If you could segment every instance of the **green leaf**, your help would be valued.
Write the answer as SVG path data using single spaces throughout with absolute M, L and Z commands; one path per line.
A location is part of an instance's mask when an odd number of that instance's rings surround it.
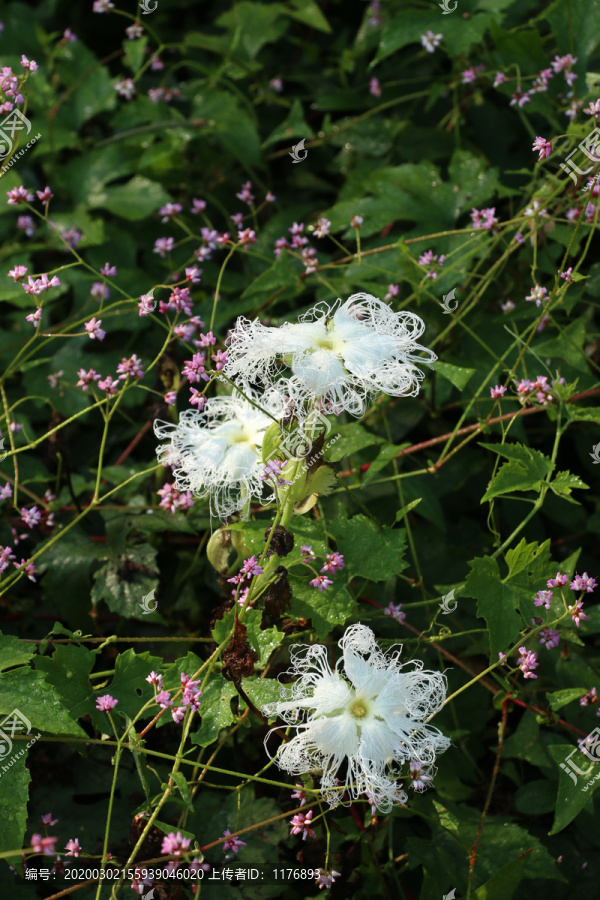
M 582 489 L 589 489 L 589 486 L 582 481 L 578 476 L 571 473 L 568 471 L 558 472 L 553 481 L 550 482 L 550 488 L 555 494 L 562 497 L 570 502 L 578 504 L 579 502 L 570 497 L 573 488 Z
M 161 658 L 152 656 L 147 651 L 137 655 L 133 649 L 129 649 L 120 653 L 116 659 L 114 676 L 112 681 L 108 687 L 102 688 L 100 695 L 108 693 L 119 701 L 114 712 L 123 712 L 133 720 L 143 705 L 154 697 L 153 687 L 145 680 L 152 670 L 158 671 L 162 662 Z M 106 730 L 107 722 L 106 714 L 98 711 L 94 711 L 94 721 L 99 729 Z M 156 706 L 152 706 L 144 713 L 145 717 L 154 716 L 160 709 Z
M 244 691 L 257 708 L 261 710 L 267 703 L 271 703 L 280 699 L 281 695 L 281 685 L 276 678 L 261 678 L 253 676 L 248 678 L 244 679 L 243 684 Z M 278 716 L 272 716 L 270 721 L 274 721 Z
M 217 138 L 228 155 L 232 154 L 242 165 L 260 166 L 262 162 L 259 137 L 256 124 L 245 107 L 227 91 L 201 85 L 194 97 L 193 116 L 207 119 Z
M 293 10 L 288 8 L 286 12 L 293 18 L 319 31 L 327 33 L 331 33 L 332 30 L 318 4 L 313 0 L 290 0 Z
M 287 24 L 281 17 L 286 10 L 280 3 L 265 4 L 244 0 L 235 4 L 232 9 L 218 17 L 216 24 L 226 27 L 234 31 L 234 35 L 231 50 L 236 51 L 239 45 L 245 49 L 248 59 L 253 60 L 264 45 L 278 40 L 286 30 Z
M 462 391 L 476 370 L 474 369 L 452 365 L 438 360 L 434 364 L 434 370 L 438 372 L 449 381 L 457 388 Z
M 13 636 L 0 635 L 0 672 L 10 668 L 13 666 L 25 664 L 34 656 L 35 650 L 35 645 L 27 644 L 23 643 Z
M 556 711 L 587 693 L 587 688 L 567 688 L 567 689 L 555 691 L 550 693 L 546 693 L 546 697 L 550 704 L 552 710 Z
M 194 809 L 187 781 L 184 774 L 180 771 L 179 771 L 171 775 L 178 788 L 184 803 L 188 810 L 192 811 L 193 813 Z
M 23 847 L 27 821 L 28 786 L 31 780 L 30 770 L 26 767 L 27 753 L 26 742 L 22 742 L 21 748 L 13 747 L 14 751 L 10 757 L 3 759 L 0 763 L 1 784 L 0 797 L 0 853 Z M 12 865 L 16 865 L 16 859 L 20 859 L 20 850 L 13 857 L 9 858 Z M 15 756 L 13 763 L 8 765 Z M 3 771 L 6 766 L 7 772 Z
M 576 6 L 572 18 L 561 3 L 552 3 L 548 9 L 545 17 L 551 25 L 560 53 L 572 51 L 578 58 L 585 68 L 588 59 L 598 44 L 598 36 L 600 32 L 600 9 L 597 0 L 580 0 Z
M 549 746 L 560 743 L 561 738 L 546 731 L 542 731 L 533 711 L 527 710 L 522 717 L 515 732 L 508 737 L 504 743 L 503 756 L 507 758 L 518 758 L 549 772 L 553 770 L 554 764 L 548 752 Z
M 125 52 L 124 56 L 127 65 L 136 75 L 141 67 L 144 60 L 144 56 L 146 49 L 147 41 L 145 37 L 132 40 L 127 40 L 123 42 Z
M 335 433 L 341 435 L 327 455 L 330 462 L 337 462 L 346 456 L 357 452 L 369 446 L 384 443 L 384 439 L 369 432 L 361 426 L 356 423 L 340 426 L 336 428 Z
M 160 184 L 142 176 L 136 175 L 123 185 L 108 187 L 94 195 L 90 200 L 90 207 L 106 209 L 118 216 L 129 221 L 137 221 L 148 217 L 169 201 L 171 197 Z
M 371 463 L 363 478 L 363 485 L 367 485 L 374 479 L 376 474 L 394 460 L 401 451 L 411 445 L 408 443 L 404 443 L 400 445 L 384 444 L 379 450 L 378 455 Z
M 555 816 L 550 835 L 556 834 L 563 830 L 579 813 L 590 801 L 594 792 L 600 785 L 600 761 L 593 762 L 579 750 L 577 746 L 561 744 L 549 747 L 549 751 L 554 761 L 560 768 L 558 791 L 556 802 Z M 573 769 L 572 763 L 578 768 Z
M 136 545 L 129 544 L 126 552 L 120 555 L 117 560 L 110 560 L 93 575 L 95 583 L 91 593 L 93 603 L 97 604 L 104 599 L 111 610 L 127 618 L 146 616 L 140 604 L 143 598 L 158 587 L 159 579 L 154 573 L 157 550 L 148 544 Z
M 420 503 L 422 498 L 417 498 L 406 505 L 396 512 L 395 522 L 399 522 L 413 509 Z
M 431 12 L 427 10 L 404 9 L 384 25 L 375 62 L 379 62 L 408 44 L 420 42 L 420 38 L 432 25 Z M 467 53 L 472 46 L 481 43 L 483 34 L 494 22 L 494 17 L 485 11 L 466 20 L 460 16 L 443 18 L 443 38 L 442 45 L 453 56 Z
M 329 530 L 337 542 L 339 551 L 344 555 L 346 570 L 351 577 L 360 576 L 375 581 L 383 581 L 403 571 L 408 565 L 403 556 L 406 546 L 405 529 L 395 529 L 385 526 L 380 526 L 360 513 L 349 520 L 339 516 L 330 523 Z
M 307 139 L 311 137 L 313 133 L 311 128 L 307 124 L 304 118 L 302 104 L 299 98 L 295 98 L 291 108 L 286 118 L 277 126 L 263 143 L 263 148 L 268 147 L 280 141 L 288 141 L 292 138 L 303 138 Z M 279 259 L 285 259 L 286 255 L 282 254 Z
M 65 707 L 69 709 L 71 716 L 76 720 L 83 715 L 92 714 L 95 706 L 95 695 L 89 680 L 89 676 L 97 657 L 95 653 L 81 646 L 67 645 L 56 645 L 52 657 L 44 656 L 37 656 L 34 662 L 36 670 L 44 673 L 45 680 L 54 687 Z
M 532 449 L 521 444 L 508 444 L 480 443 L 483 448 L 491 450 L 510 460 L 503 465 L 489 483 L 487 490 L 481 500 L 481 504 L 502 494 L 514 491 L 540 490 L 542 481 L 553 471 L 553 465 L 551 460 L 539 451 Z
M 537 560 L 543 549 L 544 553 L 548 547 L 545 543 L 541 548 L 537 542 L 527 543 L 525 538 L 522 538 L 518 546 L 506 552 L 506 562 L 509 568 L 508 579 L 512 578 L 532 565 L 535 560 Z
M 539 358 L 558 358 L 567 363 L 578 371 L 588 372 L 588 364 L 586 355 L 583 351 L 583 346 L 587 339 L 586 323 L 583 317 L 579 317 L 564 328 L 559 328 L 560 334 L 556 338 L 552 338 L 536 346 L 536 352 Z
M 526 816 L 537 815 L 553 812 L 556 798 L 556 785 L 552 781 L 545 779 L 541 779 L 526 783 L 520 786 L 515 795 L 515 805 L 518 811 Z
M 202 693 L 200 713 L 202 717 L 200 728 L 191 737 L 192 743 L 205 747 L 213 743 L 217 738 L 220 730 L 233 722 L 234 718 L 231 708 L 231 700 L 237 693 L 233 684 L 225 679 L 222 675 L 212 675 Z
M 269 268 L 260 273 L 248 286 L 241 295 L 241 299 L 252 298 L 252 306 L 263 302 L 273 295 L 279 292 L 281 288 L 293 289 L 295 294 L 301 289 L 300 272 L 296 269 L 290 255 L 282 254 Z
M 590 421 L 600 423 L 600 408 L 592 407 L 581 407 L 568 405 L 567 408 L 570 420 L 571 421 Z M 594 460 L 596 458 L 594 454 L 590 453 L 590 455 Z
M 503 651 L 516 640 L 522 626 L 522 620 L 517 612 L 518 596 L 511 586 L 502 583 L 497 562 L 489 557 L 476 558 L 468 563 L 472 570 L 468 575 L 465 586 L 461 593 L 461 597 L 469 597 L 477 599 L 477 614 L 485 619 L 490 632 L 490 654 L 492 662 L 498 661 L 498 652 Z
M 0 713 L 6 715 L 17 709 L 31 724 L 32 728 L 56 735 L 68 735 L 86 737 L 86 734 L 63 706 L 59 696 L 52 685 L 48 684 L 43 675 L 28 668 L 21 668 L 5 672 L 0 679 Z
M 525 852 L 506 864 L 472 894 L 473 900 L 512 900 L 525 874 L 527 863 L 527 853 Z
M 333 585 L 323 592 L 309 585 L 307 578 L 299 578 L 290 573 L 288 580 L 293 594 L 292 613 L 295 617 L 310 619 L 317 635 L 318 640 L 324 640 L 334 627 L 345 623 L 348 618 L 356 613 L 357 605 L 341 581 L 334 579 Z

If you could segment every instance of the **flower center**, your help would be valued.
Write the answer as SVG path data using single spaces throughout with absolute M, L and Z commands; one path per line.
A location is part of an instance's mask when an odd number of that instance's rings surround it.
M 357 719 L 363 719 L 368 713 L 367 707 L 362 699 L 357 698 L 350 704 L 349 711 L 352 716 Z
M 318 338 L 316 342 L 317 346 L 321 348 L 329 350 L 333 350 L 333 339 L 329 338 Z
M 230 439 L 230 444 L 245 443 L 253 443 L 251 436 L 247 433 L 245 429 L 241 429 L 237 434 L 233 435 Z

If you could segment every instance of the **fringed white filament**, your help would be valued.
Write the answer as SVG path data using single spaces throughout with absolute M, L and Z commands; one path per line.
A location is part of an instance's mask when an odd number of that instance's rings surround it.
M 169 441 L 156 449 L 159 462 L 165 462 L 172 467 L 176 489 L 183 492 L 189 490 L 196 497 L 209 497 L 211 513 L 223 519 L 237 512 L 244 512 L 251 500 L 260 501 L 265 484 L 260 480 L 263 469 L 261 454 L 262 442 L 266 430 L 282 413 L 286 402 L 277 389 L 271 389 L 259 398 L 260 408 L 251 404 L 239 394 L 212 398 L 207 401 L 203 410 L 189 409 L 181 414 L 177 425 L 158 420 L 153 424 L 156 437 Z
M 324 645 L 296 645 L 290 649 L 292 666 L 287 674 L 297 679 L 282 688 L 280 700 L 264 705 L 265 715 L 277 715 L 297 731 L 293 739 L 280 747 L 275 759 L 278 766 L 292 775 L 321 771 L 321 790 L 328 803 L 336 807 L 345 791 L 352 800 L 368 792 L 379 810 L 385 813 L 395 804 L 406 802 L 407 797 L 399 781 L 401 766 L 418 760 L 425 772 L 432 769 L 437 753 L 445 751 L 451 742 L 438 729 L 424 722 L 443 706 L 446 694 L 446 679 L 442 673 L 423 669 L 420 660 L 402 665 L 399 660 L 401 650 L 385 655 L 377 645 L 374 634 L 366 625 L 349 626 L 339 644 L 344 654 L 333 671 L 330 667 Z M 336 774 L 344 762 L 348 764 L 344 782 L 340 788 Z
M 355 416 L 363 415 L 367 401 L 381 393 L 393 396 L 417 396 L 424 374 L 416 363 L 431 365 L 438 357 L 417 342 L 425 330 L 424 322 L 415 314 L 408 312 L 394 312 L 386 303 L 371 295 L 362 292 L 353 295 L 343 303 L 340 299 L 331 307 L 324 303 L 319 304 L 294 323 L 286 323 L 278 328 L 264 326 L 258 319 L 251 321 L 240 317 L 228 340 L 229 361 L 224 370 L 229 377 L 243 384 L 272 385 L 288 365 L 293 373 L 285 387 L 299 407 L 306 401 L 324 399 Z

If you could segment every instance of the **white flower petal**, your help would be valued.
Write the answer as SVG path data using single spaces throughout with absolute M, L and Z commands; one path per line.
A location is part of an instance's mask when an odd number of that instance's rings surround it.
M 333 806 L 342 802 L 342 794 L 347 793 L 353 800 L 368 790 L 380 810 L 389 811 L 393 804 L 406 802 L 397 765 L 416 760 L 422 766 L 432 766 L 437 752 L 447 749 L 451 742 L 437 729 L 427 724 L 427 719 L 442 705 L 446 687 L 445 677 L 440 673 L 422 670 L 422 664 L 414 661 L 406 666 L 410 671 L 402 671 L 398 650 L 383 655 L 370 628 L 360 624 L 348 627 L 339 644 L 344 653 L 333 674 L 330 669 L 326 648 L 321 645 L 292 647 L 290 651 L 293 667 L 290 673 L 300 677 L 294 684 L 283 686 L 281 700 L 266 705 L 263 711 L 269 715 L 279 715 L 297 731 L 296 736 L 279 750 L 275 760 L 281 768 L 293 774 L 321 771 L 321 789 L 324 799 Z M 345 782 L 341 790 L 337 780 L 340 768 L 346 762 Z M 340 668 L 344 671 L 350 682 L 341 677 Z

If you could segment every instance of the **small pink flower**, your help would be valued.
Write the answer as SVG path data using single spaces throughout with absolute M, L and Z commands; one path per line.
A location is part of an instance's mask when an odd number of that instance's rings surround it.
M 193 198 L 192 200 L 192 204 L 191 214 L 198 215 L 205 209 L 207 205 L 205 201 L 201 199 Z
M 124 97 L 127 100 L 131 100 L 135 96 L 136 92 L 135 84 L 131 78 L 124 78 L 117 82 L 114 86 L 120 96 Z
M 149 676 L 147 676 L 145 680 L 155 687 L 162 689 L 163 679 L 162 675 L 152 671 Z
M 345 566 L 343 555 L 336 551 L 326 556 L 326 561 L 320 571 L 329 575 L 333 575 L 339 570 L 343 569 Z
M 159 209 L 159 213 L 162 217 L 161 222 L 165 223 L 167 222 L 182 211 L 182 206 L 178 203 L 169 203 Z
M 91 369 L 86 372 L 82 367 L 78 372 L 79 381 L 76 384 L 77 387 L 81 387 L 84 392 L 89 391 L 89 385 L 100 380 L 101 376 L 95 372 L 95 370 Z
M 103 320 L 98 320 L 94 317 L 88 322 L 84 324 L 85 329 L 92 340 L 97 338 L 100 342 L 104 339 L 106 332 L 100 328 Z
M 35 505 L 31 509 L 21 508 L 21 521 L 31 529 L 41 521 L 41 513 Z
M 574 606 L 569 605 L 568 608 L 570 612 L 571 610 L 572 620 L 578 628 L 582 619 L 587 621 L 588 616 L 583 613 L 583 603 L 580 599 Z
M 246 846 L 246 843 L 242 841 L 236 836 L 231 836 L 230 837 L 231 833 L 229 829 L 225 829 L 222 835 L 228 838 L 223 844 L 223 848 L 224 852 L 231 850 L 236 853 L 237 853 L 242 846 Z
M 600 99 L 594 101 L 590 101 L 589 106 L 583 110 L 587 114 L 596 118 L 600 118 Z
M 378 98 L 381 96 L 381 89 L 380 84 L 377 77 L 371 78 L 369 90 L 370 94 Z
M 300 813 L 295 815 L 291 820 L 291 834 L 302 834 L 302 839 L 306 840 L 307 837 L 316 838 L 316 832 L 311 828 L 313 812 L 312 809 L 305 814 Z
M 40 324 L 42 316 L 42 309 L 38 308 L 35 312 L 26 316 L 26 320 L 36 327 Z
M 7 191 L 8 200 L 7 205 L 18 205 L 23 202 L 30 202 L 34 200 L 34 195 L 28 192 L 25 187 L 22 185 Z
M 24 55 L 22 55 L 21 60 L 21 66 L 33 73 L 38 70 L 38 64 L 34 60 L 30 60 Z
M 496 386 L 490 389 L 491 399 L 497 399 L 502 398 L 503 394 L 506 392 L 507 388 L 503 386 L 496 385 Z
M 149 294 L 140 295 L 138 304 L 139 314 L 140 317 L 145 317 L 151 312 L 155 310 L 156 306 L 156 302 L 150 292 Z
M 420 36 L 420 40 L 425 50 L 430 53 L 434 53 L 443 36 L 441 33 L 436 35 L 432 30 L 428 30 L 425 34 Z
M 143 372 L 141 360 L 134 354 L 129 358 L 122 358 L 122 359 L 117 368 L 117 373 L 121 376 L 119 380 L 123 380 L 129 377 L 136 379 L 142 379 L 145 373 Z
M 520 658 L 518 665 L 526 679 L 528 678 L 537 679 L 537 675 L 533 674 L 533 669 L 537 668 L 539 664 L 537 658 L 537 653 L 527 650 L 522 646 L 519 650 Z
M 176 397 L 177 395 L 176 391 L 168 391 L 164 396 L 164 400 L 167 406 L 171 406 L 175 405 L 176 401 Z
M 385 606 L 383 611 L 385 615 L 389 616 L 402 625 L 407 617 L 405 613 L 401 611 L 402 604 L 394 604 L 391 600 L 386 608 Z
M 595 579 L 587 575 L 586 571 L 581 576 L 576 574 L 574 579 L 570 585 L 570 589 L 574 591 L 584 591 L 587 593 L 592 593 L 597 585 Z
M 555 578 L 550 578 L 547 582 L 547 586 L 549 589 L 564 586 L 568 584 L 569 580 L 569 576 L 565 574 L 563 575 L 558 571 Z
M 50 199 L 54 196 L 49 186 L 46 186 L 43 191 L 36 191 L 37 196 L 39 200 L 45 203 L 48 203 Z
M 106 262 L 104 267 L 100 271 L 101 275 L 105 277 L 112 277 L 117 275 L 117 270 L 115 266 L 110 266 L 109 262 Z
M 533 143 L 532 148 L 533 151 L 539 152 L 539 160 L 542 160 L 545 156 L 545 158 L 549 158 L 551 154 L 552 148 L 551 142 L 546 139 L 542 137 L 538 136 Z
M 155 701 L 162 709 L 166 709 L 171 706 L 173 706 L 173 702 L 170 698 L 170 693 L 166 691 L 162 690 L 155 696 Z
M 542 301 L 548 301 L 548 292 L 546 288 L 536 284 L 536 286 L 532 289 L 530 294 L 526 296 L 525 300 L 531 302 L 535 302 L 536 306 L 540 307 Z
M 65 848 L 68 852 L 64 855 L 69 856 L 73 856 L 77 858 L 81 849 L 81 847 L 77 838 L 68 840 Z
M 580 698 L 580 706 L 586 706 L 590 704 L 597 704 L 598 702 L 597 690 L 594 686 L 593 688 Z
M 314 236 L 318 238 L 321 238 L 325 236 L 329 233 L 331 226 L 331 222 L 324 217 L 320 217 L 318 220 L 313 232 Z
M 14 562 L 13 564 L 15 568 L 19 569 L 24 567 L 24 573 L 29 580 L 35 583 L 36 581 L 35 575 L 39 573 L 35 566 L 33 562 L 22 559 L 20 563 Z M 25 537 L 28 535 L 24 535 L 21 537 Z
M 320 592 L 328 589 L 333 583 L 327 576 L 323 575 L 319 575 L 309 582 L 309 585 L 315 588 L 318 588 Z
M 118 394 L 119 390 L 119 384 L 118 380 L 113 382 L 112 376 L 108 375 L 102 380 L 98 380 L 98 387 L 106 392 L 107 396 L 110 398 Z
M 15 281 L 15 282 L 19 282 L 26 274 L 28 270 L 26 266 L 18 265 L 11 270 L 6 275 Z
M 156 240 L 154 246 L 153 253 L 158 253 L 162 258 L 166 258 L 167 253 L 173 249 L 174 243 L 174 237 L 161 237 Z
M 241 573 L 242 573 L 248 578 L 262 574 L 264 570 L 258 563 L 254 555 L 244 561 L 241 569 Z
M 51 813 L 41 815 L 41 820 L 44 827 L 51 827 L 58 823 L 59 819 L 53 819 Z
M 353 228 L 360 229 L 364 220 L 362 216 L 356 215 L 351 217 L 350 226 Z
M 31 848 L 37 853 L 43 853 L 44 855 L 53 856 L 54 854 L 54 845 L 58 842 L 58 837 L 43 837 L 37 833 L 31 836 Z
M 191 842 L 190 838 L 185 837 L 178 831 L 177 833 L 171 832 L 163 838 L 161 849 L 161 854 L 168 855 L 180 856 L 182 852 L 188 849 Z
M 534 599 L 534 606 L 544 606 L 548 611 L 550 608 L 551 601 L 553 594 L 551 590 L 545 590 L 547 591 L 540 590 L 536 595 Z
M 118 700 L 114 698 L 111 695 L 107 694 L 97 698 L 96 709 L 102 711 L 108 712 L 112 709 L 118 704 Z
M 190 387 L 190 399 L 189 401 L 191 405 L 196 405 L 200 411 L 202 410 L 206 402 L 206 398 L 200 391 L 193 387 Z

